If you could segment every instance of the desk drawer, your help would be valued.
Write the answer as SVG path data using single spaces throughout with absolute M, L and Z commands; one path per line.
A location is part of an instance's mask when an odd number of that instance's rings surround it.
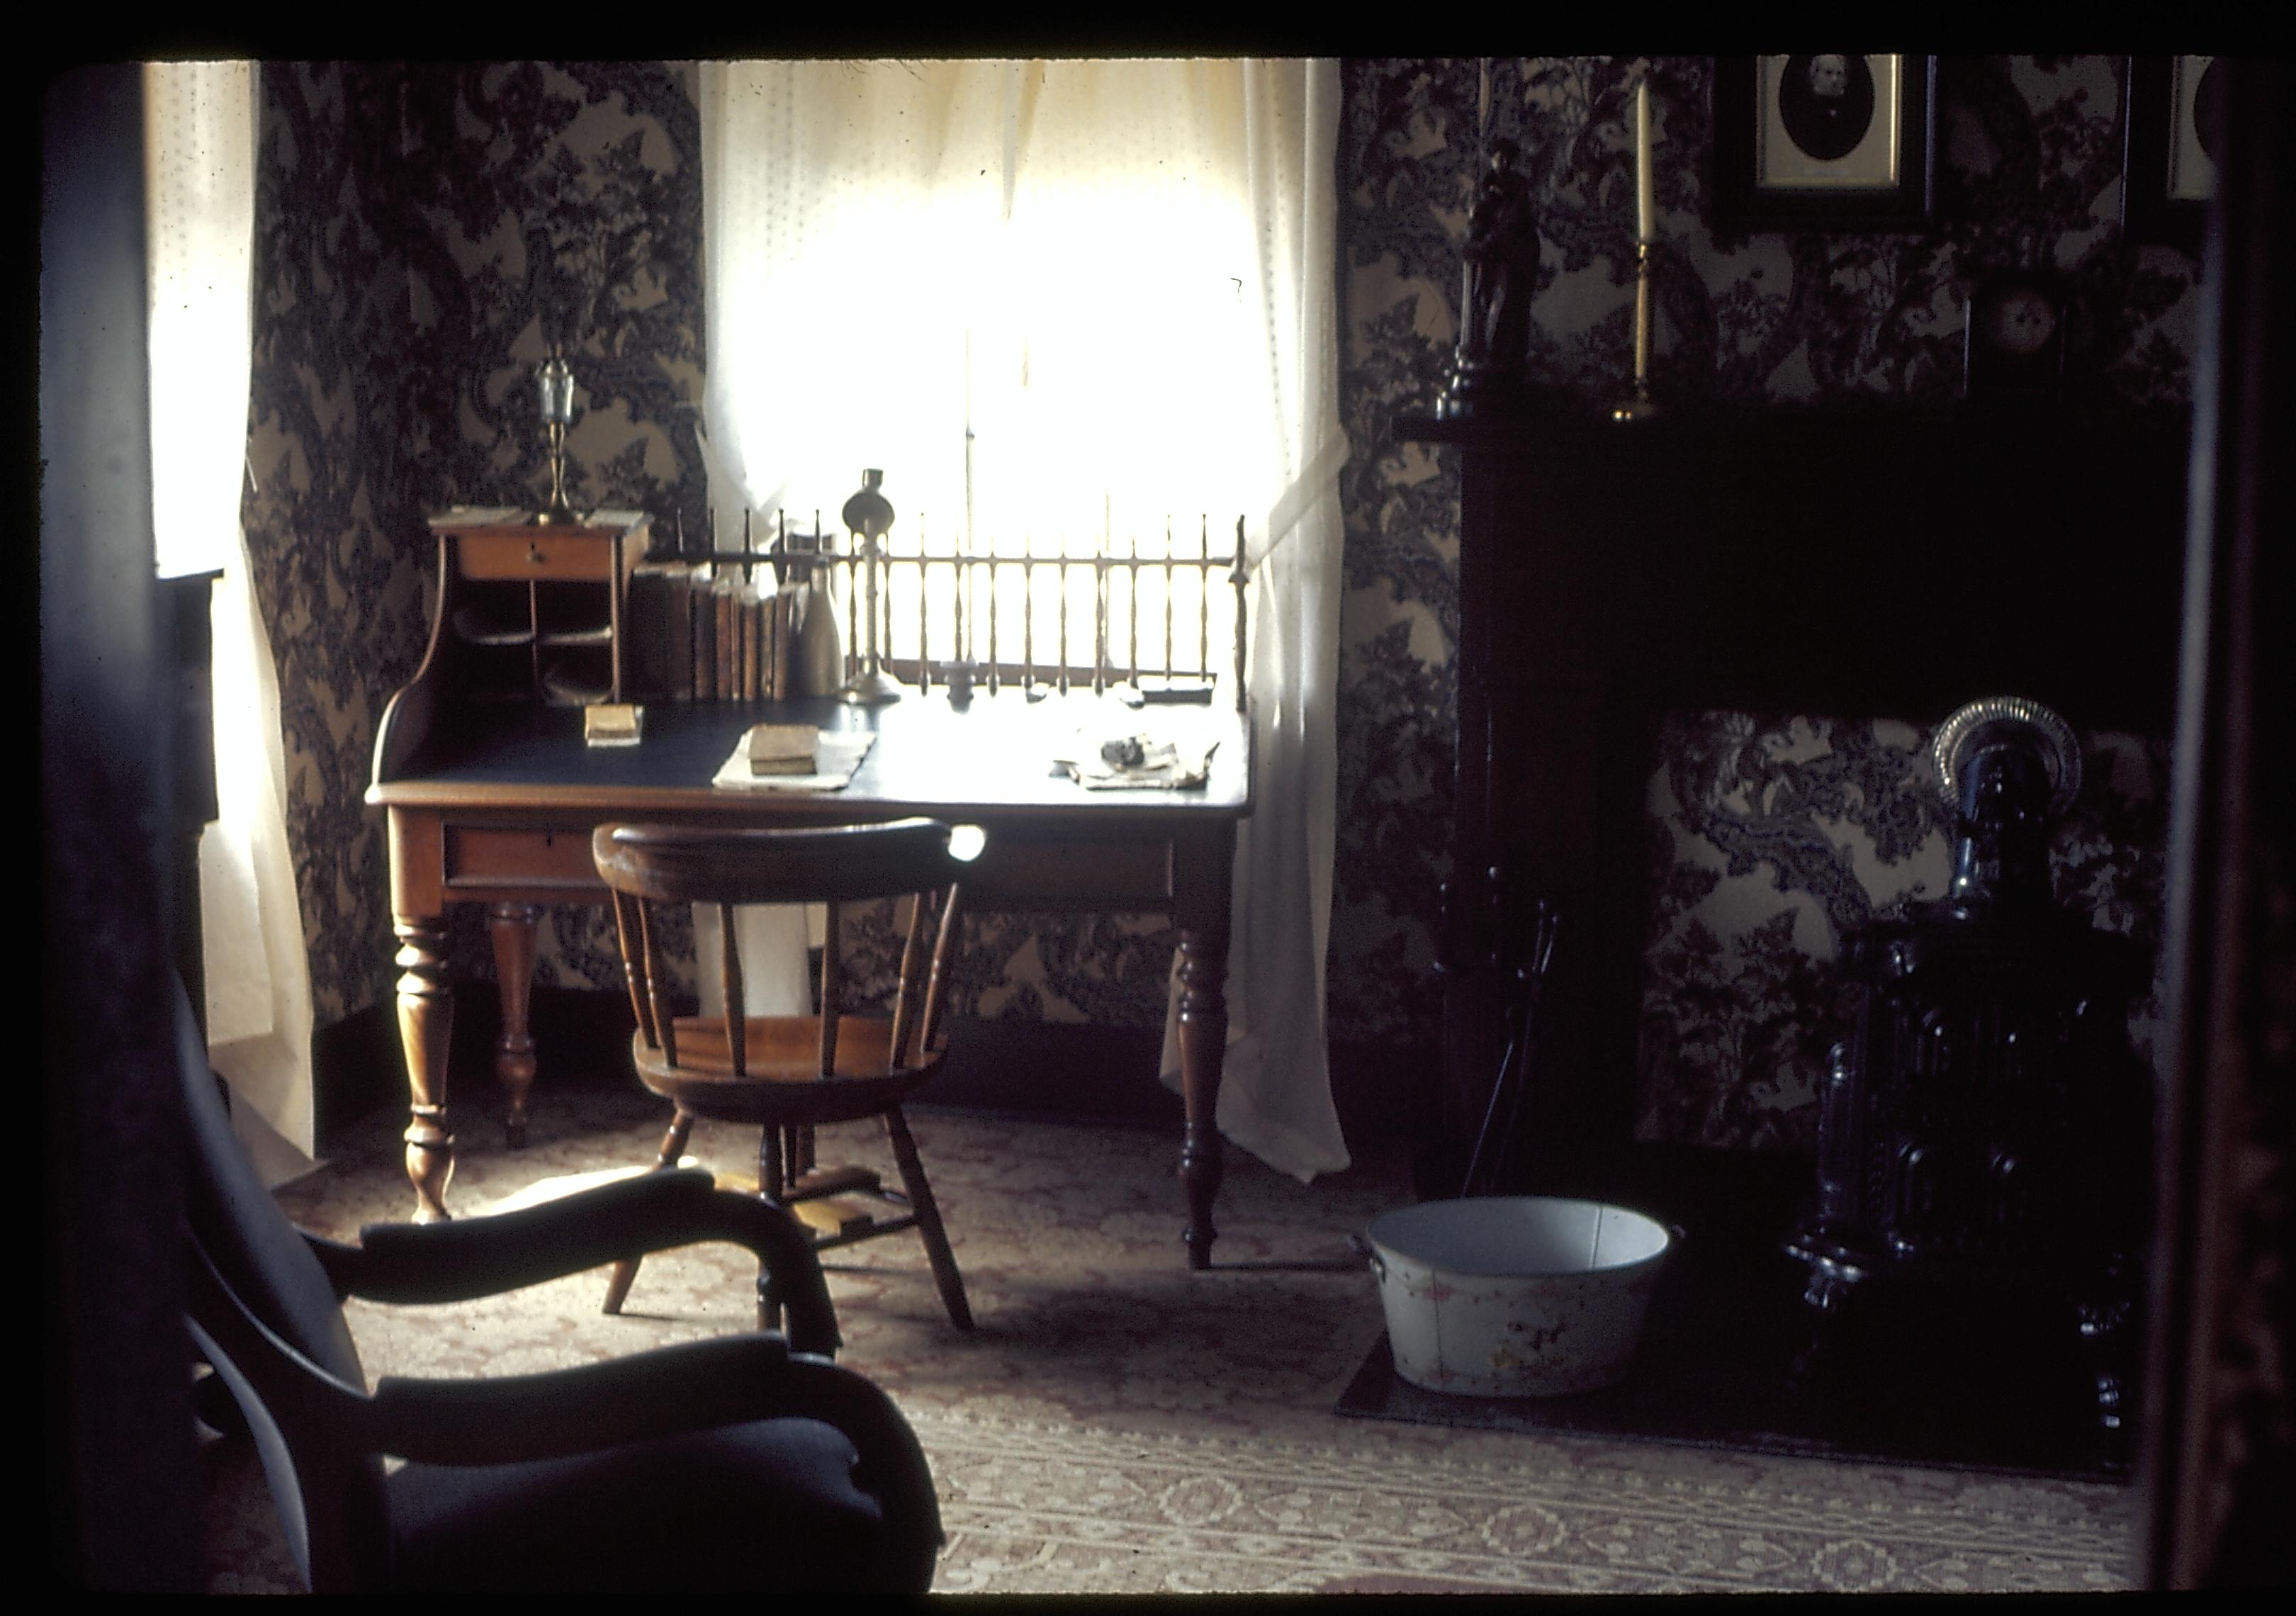
M 993 831 L 972 878 L 964 883 L 983 903 L 1015 908 L 1152 911 L 1168 909 L 1171 890 L 1170 848 L 1161 838 L 1130 841 L 999 839 Z
M 600 888 L 587 830 L 448 826 L 445 833 L 444 863 L 447 888 L 508 886 Z
M 456 537 L 457 570 L 464 578 L 490 581 L 524 579 L 604 581 L 612 576 L 612 546 L 611 537 L 602 535 L 553 534 L 538 529 L 529 533 L 470 533 Z

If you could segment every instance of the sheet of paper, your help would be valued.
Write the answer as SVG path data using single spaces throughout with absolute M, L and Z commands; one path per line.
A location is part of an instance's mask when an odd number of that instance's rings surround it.
M 833 792 L 847 787 L 876 738 L 873 732 L 824 732 L 821 734 L 816 752 L 817 772 L 807 775 L 752 775 L 743 736 L 713 778 L 712 786 L 723 789 L 757 791 Z
M 1174 715 L 1168 722 L 1143 721 L 1142 714 L 1128 710 L 1119 714 L 1100 713 L 1080 725 L 1055 751 L 1054 762 L 1088 789 L 1186 789 L 1204 785 L 1218 740 L 1201 734 L 1199 726 Z

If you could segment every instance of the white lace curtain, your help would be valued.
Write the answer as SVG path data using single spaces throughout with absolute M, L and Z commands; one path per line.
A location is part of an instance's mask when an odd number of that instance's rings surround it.
M 743 510 L 830 522 L 866 468 L 882 468 L 902 527 L 986 548 L 1032 539 L 1187 531 L 1209 516 L 1218 548 L 1241 514 L 1252 569 L 1249 687 L 1256 712 L 1257 808 L 1240 837 L 1228 990 L 1230 1041 L 1218 1124 L 1238 1144 L 1302 1178 L 1348 1164 L 1330 1098 L 1323 1013 L 1332 837 L 1340 524 L 1335 479 L 1346 449 L 1336 406 L 1335 234 L 1336 66 L 1324 61 L 736 62 L 701 66 L 711 504 L 722 528 L 738 533 Z M 1177 1084 L 1177 1046 L 1168 1025 L 1164 1078 Z
M 148 295 L 154 534 L 161 577 L 220 570 L 210 600 L 218 820 L 204 833 L 199 851 L 209 1058 L 232 1087 L 234 1124 L 270 1182 L 308 1168 L 315 1147 L 309 972 L 284 819 L 285 784 L 275 671 L 251 591 L 241 515 L 250 393 L 256 107 L 255 64 L 246 62 L 151 63 L 145 68 Z

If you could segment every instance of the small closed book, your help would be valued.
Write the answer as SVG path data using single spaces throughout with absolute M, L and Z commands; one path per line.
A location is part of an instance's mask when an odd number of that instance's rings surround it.
M 742 744 L 751 775 L 808 775 L 816 772 L 819 732 L 815 726 L 794 724 L 763 724 L 750 727 Z
M 642 736 L 644 710 L 641 706 L 630 703 L 592 703 L 584 708 L 586 743 L 592 746 L 633 746 L 639 743 Z

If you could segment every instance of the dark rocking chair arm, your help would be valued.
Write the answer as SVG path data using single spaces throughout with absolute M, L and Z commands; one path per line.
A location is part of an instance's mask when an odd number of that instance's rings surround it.
M 377 1381 L 361 1433 L 363 1447 L 392 1456 L 440 1464 L 495 1464 L 561 1456 L 788 1413 L 781 1384 L 791 1363 L 787 1343 L 776 1334 L 746 1334 L 678 1343 L 603 1361 L 529 1374 L 448 1379 L 385 1376 Z
M 238 1381 L 252 1379 L 274 1409 L 324 1437 L 334 1464 L 373 1452 L 438 1464 L 474 1465 L 563 1456 L 700 1429 L 784 1416 L 816 1419 L 844 1433 L 857 1452 L 854 1483 L 879 1499 L 889 1544 L 915 1545 L 915 1563 L 876 1567 L 889 1589 L 922 1587 L 930 1580 L 934 1550 L 944 1540 L 930 1467 L 910 1428 L 881 1387 L 822 1357 L 793 1353 L 778 1335 L 750 1334 L 678 1344 L 615 1360 L 537 1374 L 463 1381 L 384 1377 L 371 1394 L 332 1375 L 278 1337 L 225 1286 L 205 1253 L 195 1250 L 190 1270 L 188 1325 L 198 1345 Z M 306 1455 L 318 1474 L 329 1467 L 320 1455 Z
M 375 1224 L 362 1228 L 358 1245 L 306 1236 L 339 1294 L 394 1303 L 444 1303 L 492 1295 L 653 1252 L 715 1240 L 742 1244 L 758 1255 L 785 1311 L 788 1341 L 796 1351 L 832 1356 L 840 1343 L 832 1303 L 809 1238 L 791 1212 L 759 1198 L 715 1189 L 709 1174 L 701 1169 L 668 1169 L 638 1175 L 515 1211 L 429 1224 Z
M 385 1377 L 377 1383 L 361 1435 L 370 1449 L 424 1463 L 466 1465 L 502 1464 L 589 1452 L 660 1437 L 758 1420 L 794 1417 L 817 1420 L 844 1433 L 857 1453 L 854 1482 L 881 1502 L 888 1543 L 938 1546 L 944 1540 L 930 1466 L 909 1426 L 883 1390 L 860 1374 L 818 1357 L 791 1353 L 778 1336 L 749 1334 L 678 1344 L 602 1363 L 529 1375 L 455 1381 Z M 932 1555 L 927 1548 L 920 1566 L 878 1568 L 892 1588 L 922 1587 L 931 1579 Z

